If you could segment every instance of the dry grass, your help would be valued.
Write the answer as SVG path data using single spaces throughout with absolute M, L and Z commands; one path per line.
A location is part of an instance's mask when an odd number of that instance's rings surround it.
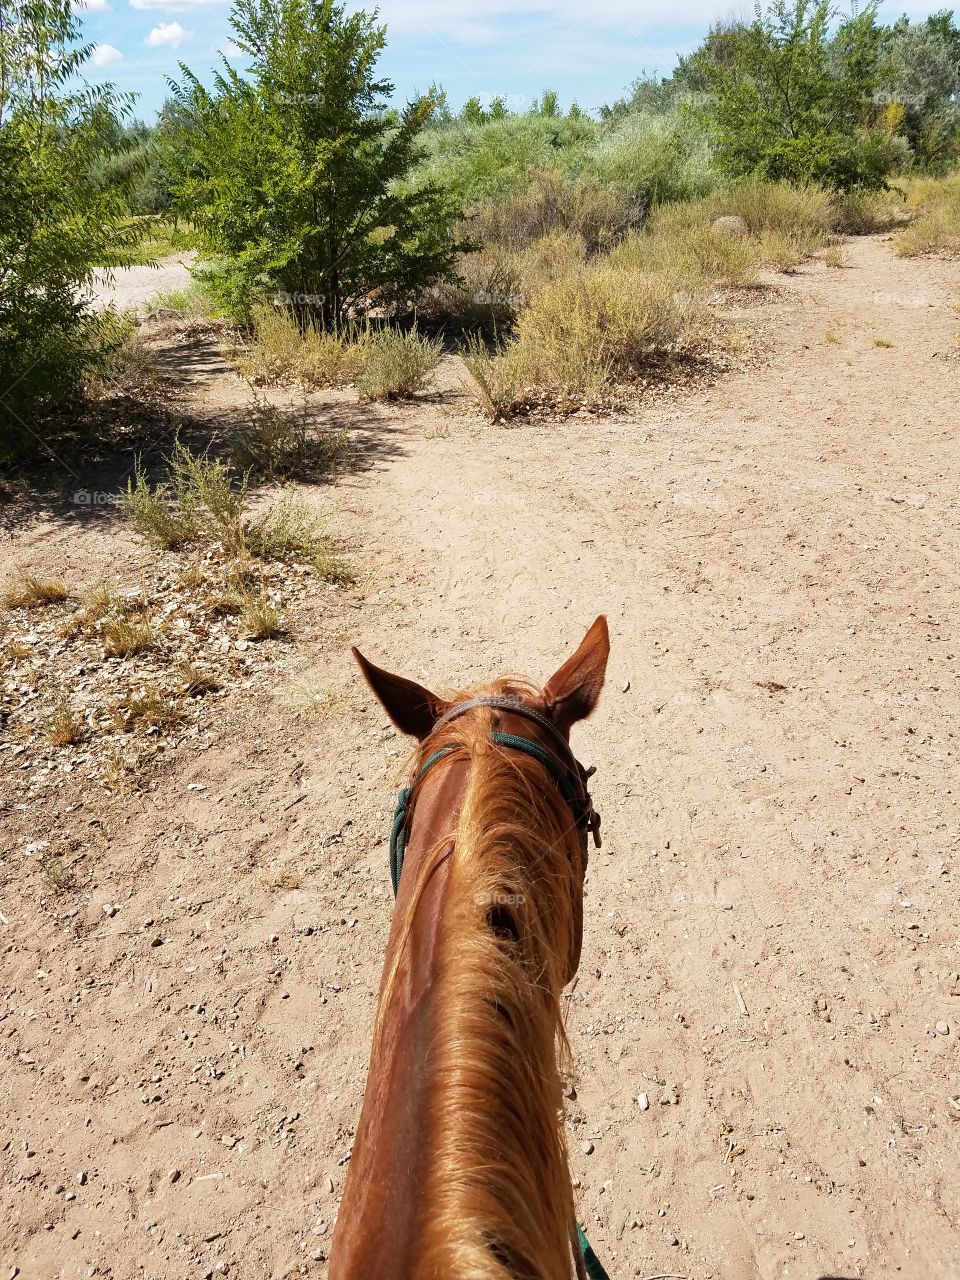
M 66 893 L 77 887 L 77 878 L 76 873 L 72 865 L 65 862 L 62 857 L 54 856 L 44 861 L 42 870 L 45 881 L 49 889 L 56 894 Z
M 478 335 L 472 335 L 467 341 L 462 357 L 470 375 L 470 381 L 464 384 L 467 392 L 473 397 L 481 411 L 493 422 L 508 419 L 519 403 L 528 375 L 523 349 L 516 343 L 491 351 Z
M 906 199 L 906 209 L 913 219 L 908 227 L 894 237 L 893 246 L 897 256 L 908 257 L 939 253 L 960 253 L 960 173 L 944 178 L 922 178 L 907 180 L 903 183 Z
M 81 715 L 73 710 L 66 701 L 62 701 L 55 709 L 51 717 L 47 730 L 47 737 L 54 746 L 67 746 L 74 745 L 82 741 L 85 734 L 85 724 Z
M 828 268 L 835 269 L 842 269 L 848 266 L 848 257 L 842 245 L 834 245 L 829 247 L 824 251 L 823 258 L 825 264 Z
M 281 612 L 266 593 L 255 595 L 251 594 L 245 598 L 241 612 L 241 624 L 246 635 L 253 640 L 273 639 L 283 633 Z
M 665 205 L 656 210 L 642 231 L 619 231 L 610 251 L 597 253 L 576 230 L 557 229 L 529 244 L 514 259 L 522 300 L 511 337 L 492 353 L 476 337 L 468 341 L 462 354 L 472 379 L 469 390 L 483 412 L 493 420 L 503 419 L 532 401 L 576 404 L 608 399 L 611 388 L 634 380 L 658 358 L 694 350 L 715 330 L 708 304 L 716 289 L 752 285 L 764 265 L 785 272 L 830 244 L 833 211 L 829 195 L 820 189 L 747 181 L 720 189 L 705 199 Z M 744 222 L 747 234 L 732 235 L 713 229 L 717 217 L 736 216 Z
M 241 472 L 254 474 L 267 480 L 288 479 L 299 473 L 308 472 L 312 475 L 332 473 L 347 463 L 353 454 L 346 430 L 311 432 L 306 424 L 306 414 L 292 415 L 266 403 L 259 403 L 249 412 L 230 447 L 231 463 Z
M 102 628 L 104 651 L 107 656 L 129 657 L 150 649 L 155 645 L 157 637 L 149 618 L 126 612 L 121 612 L 106 619 Z
M 264 303 L 254 307 L 252 314 L 252 331 L 250 341 L 234 350 L 232 357 L 240 372 L 252 381 L 260 384 L 298 382 L 311 387 L 341 386 L 356 381 L 363 369 L 370 335 L 368 328 L 359 326 L 330 331 L 310 325 L 301 327 L 293 310 Z
M 115 716 L 120 727 L 127 732 L 151 729 L 165 729 L 180 721 L 183 717 L 183 711 L 177 698 L 164 692 L 155 684 L 131 693 L 116 709 Z
M 78 634 L 88 634 L 96 628 L 97 624 L 115 610 L 122 607 L 122 602 L 118 595 L 116 585 L 110 581 L 102 580 L 81 593 L 79 609 L 68 618 L 61 629 L 61 635 L 65 638 L 71 638 Z
M 200 698 L 211 692 L 216 692 L 220 687 L 217 679 L 212 672 L 198 667 L 186 659 L 182 659 L 175 665 L 174 674 L 181 695 L 191 698 Z
M 876 337 L 873 343 L 874 347 L 883 349 L 892 348 L 893 342 L 883 337 Z
M 363 370 L 358 382 L 358 390 L 363 398 L 371 400 L 390 400 L 413 397 L 423 389 L 442 352 L 442 343 L 419 333 L 416 328 L 406 332 L 393 328 L 386 328 L 376 333 L 367 344 Z
M 840 340 L 838 333 L 833 330 L 825 332 L 824 340 L 829 345 L 834 345 L 839 344 Z
M 259 867 L 256 872 L 256 877 L 259 883 L 266 889 L 272 891 L 288 891 L 298 889 L 302 882 L 301 877 L 292 872 L 283 870 L 269 871 Z
M 70 600 L 70 591 L 61 579 L 45 579 L 21 568 L 6 585 L 0 598 L 4 606 L 10 609 L 24 608 L 28 609 L 39 608 Z

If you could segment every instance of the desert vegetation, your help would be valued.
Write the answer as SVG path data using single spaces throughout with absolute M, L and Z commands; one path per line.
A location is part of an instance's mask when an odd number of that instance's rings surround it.
M 711 291 L 753 284 L 760 270 L 786 271 L 842 234 L 899 228 L 898 253 L 952 252 L 957 243 L 957 181 L 949 177 L 960 147 L 960 33 L 948 13 L 884 26 L 871 6 L 845 19 L 825 0 L 773 0 L 752 19 L 718 24 L 668 78 L 639 78 L 627 95 L 592 114 L 546 91 L 527 111 L 511 111 L 503 99 L 470 99 L 455 113 L 437 88 L 399 107 L 377 69 L 387 33 L 374 17 L 322 0 L 237 0 L 230 22 L 244 71 L 226 63 L 208 86 L 185 66 L 155 126 L 135 120 L 130 99 L 105 86 L 87 95 L 72 87 L 88 56 L 73 10 L 56 0 L 37 5 L 4 0 L 0 124 L 7 192 L 0 235 L 0 380 L 16 389 L 3 403 L 6 456 L 34 449 L 52 407 L 98 391 L 97 371 L 130 333 L 121 318 L 86 305 L 82 295 L 96 269 L 196 248 L 195 287 L 157 302 L 163 308 L 225 316 L 235 327 L 236 363 L 256 383 L 298 382 L 311 387 L 353 386 L 366 399 L 409 397 L 424 390 L 440 351 L 436 334 L 463 352 L 477 402 L 501 417 L 511 404 L 603 398 L 652 361 L 717 342 Z

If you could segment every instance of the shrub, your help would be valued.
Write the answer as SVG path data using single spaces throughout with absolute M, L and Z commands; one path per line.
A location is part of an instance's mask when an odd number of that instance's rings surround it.
M 638 225 L 646 211 L 666 202 L 701 198 L 709 193 L 717 182 L 708 130 L 692 112 L 675 110 L 665 113 L 640 112 L 629 115 L 614 128 L 604 133 L 594 147 L 590 163 L 601 185 L 614 187 L 631 210 L 626 226 Z
M 871 5 L 843 22 L 832 32 L 833 0 L 771 0 L 765 13 L 758 4 L 755 22 L 730 28 L 724 57 L 715 57 L 708 45 L 692 59 L 713 97 L 699 115 L 714 130 L 720 167 L 731 176 L 752 176 L 801 184 L 815 182 L 838 190 L 883 188 L 898 156 L 890 133 L 872 126 L 872 94 L 882 75 L 882 33 Z
M 196 455 L 178 438 L 169 459 L 169 479 L 152 489 L 138 462 L 133 481 L 128 484 L 125 507 L 143 533 L 162 548 L 176 548 L 199 538 L 220 543 L 228 555 L 240 555 L 245 548 L 243 514 L 247 491 L 247 477 L 243 476 L 236 484 L 228 466 L 206 453 Z
M 82 391 L 85 380 L 120 338 L 114 317 L 95 313 L 86 297 L 95 272 L 112 253 L 117 260 L 131 260 L 139 232 L 127 224 L 124 188 L 98 190 L 91 177 L 93 164 L 113 149 L 110 125 L 129 105 L 110 85 L 89 85 L 81 80 L 92 46 L 78 43 L 81 34 L 70 5 L 57 0 L 0 0 L 0 386 L 0 453 L 12 456 L 34 452 L 41 427 L 24 423 L 39 406 L 64 401 Z
M 241 374 L 259 383 L 298 381 L 311 386 L 336 386 L 356 380 L 362 369 L 369 338 L 368 330 L 349 323 L 328 330 L 318 329 L 311 321 L 301 325 L 293 309 L 260 302 L 253 307 L 251 313 L 252 339 L 233 353 Z
M 527 381 L 529 372 L 522 347 L 516 343 L 490 351 L 479 335 L 470 335 L 461 354 L 471 378 L 465 387 L 483 413 L 494 422 L 509 418 L 516 409 Z
M 434 280 L 449 275 L 462 247 L 453 233 L 462 211 L 450 191 L 428 181 L 405 182 L 422 157 L 421 135 L 440 102 L 433 90 L 398 111 L 388 106 L 393 86 L 374 75 L 385 41 L 385 31 L 363 10 L 350 14 L 330 0 L 236 0 L 230 17 L 235 39 L 248 57 L 250 79 L 228 66 L 216 74 L 212 94 L 184 67 L 184 85 L 173 87 L 181 119 L 174 141 L 185 157 L 176 188 L 183 210 L 197 227 L 204 259 L 202 278 L 217 298 L 242 320 L 265 291 L 282 291 L 296 308 L 317 309 L 326 328 L 344 321 L 352 307 L 376 289 L 392 299 L 411 297 Z
M 835 193 L 832 200 L 834 230 L 853 235 L 866 235 L 886 231 L 907 221 L 903 191 L 891 190 L 886 192 L 865 192 L 859 191 Z
M 960 176 L 938 181 L 928 180 L 908 185 L 908 205 L 916 211 L 914 219 L 907 228 L 894 237 L 894 251 L 899 256 L 908 257 L 931 253 L 960 251 Z
M 257 404 L 248 413 L 230 447 L 231 462 L 241 472 L 250 473 L 269 480 L 286 479 L 299 473 L 329 474 L 345 463 L 353 453 L 346 430 L 330 430 L 312 434 L 308 429 L 305 416 L 297 416 L 268 404 Z
M 676 282 L 665 276 L 635 272 L 627 275 L 613 263 L 600 263 L 567 275 L 542 289 L 518 317 L 517 337 L 538 380 L 557 388 L 589 396 L 613 378 L 631 377 L 652 353 L 677 344 L 689 329 L 695 310 L 692 300 L 677 289 Z
M 265 513 L 250 522 L 247 527 L 247 536 L 250 549 L 260 559 L 307 563 L 326 581 L 345 583 L 353 580 L 353 573 L 347 563 L 333 553 L 325 529 L 326 520 L 307 504 L 302 496 L 286 488 Z
M 364 368 L 357 385 L 362 397 L 372 400 L 384 400 L 411 397 L 421 390 L 428 376 L 439 360 L 442 350 L 442 343 L 420 334 L 415 328 L 409 331 L 387 328 L 376 333 L 370 340 L 366 351 Z
M 578 235 L 595 250 L 607 248 L 631 225 L 641 218 L 642 208 L 633 206 L 630 197 L 589 172 L 572 181 L 558 169 L 549 169 L 534 176 L 528 186 L 497 199 L 488 198 L 473 209 L 469 222 L 471 232 L 479 242 L 517 252 L 552 232 L 568 232 Z

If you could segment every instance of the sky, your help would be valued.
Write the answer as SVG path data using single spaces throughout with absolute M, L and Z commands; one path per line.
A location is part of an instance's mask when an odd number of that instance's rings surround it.
M 378 70 L 396 84 L 398 98 L 406 99 L 436 83 L 444 89 L 454 110 L 472 95 L 487 101 L 502 95 L 512 110 L 524 110 L 547 88 L 557 90 L 564 108 L 574 101 L 589 112 L 617 98 L 642 73 L 669 74 L 679 57 L 697 47 L 712 21 L 753 12 L 753 4 L 731 4 L 729 0 L 687 0 L 674 8 L 660 0 L 473 0 L 469 5 L 452 0 L 381 0 L 380 17 L 387 27 L 387 47 Z M 230 0 L 77 0 L 83 40 L 96 46 L 85 76 L 91 82 L 110 80 L 121 90 L 139 94 L 134 114 L 151 122 L 168 93 L 167 76 L 177 77 L 181 61 L 207 83 L 222 51 L 241 67 L 242 58 L 230 42 Z M 920 19 L 939 5 L 889 1 L 880 6 L 881 19 L 891 21 L 904 12 Z

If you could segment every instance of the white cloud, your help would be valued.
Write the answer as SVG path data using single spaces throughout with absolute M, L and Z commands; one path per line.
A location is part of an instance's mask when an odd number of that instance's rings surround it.
M 93 48 L 90 60 L 92 66 L 98 68 L 106 68 L 114 66 L 123 61 L 123 55 L 115 46 L 108 44 L 96 44 Z
M 131 7 L 138 10 L 160 10 L 178 12 L 198 9 L 220 3 L 222 0 L 130 0 Z
M 111 7 L 107 0 L 74 0 L 74 9 L 80 13 L 85 13 L 104 12 L 110 10 Z
M 217 50 L 215 50 L 229 60 L 236 60 L 248 57 L 245 51 L 236 44 L 232 42 L 228 41 Z
M 175 49 L 185 40 L 193 34 L 185 30 L 177 21 L 168 23 L 161 23 L 150 31 L 146 39 L 148 46 L 155 48 L 168 45 Z

